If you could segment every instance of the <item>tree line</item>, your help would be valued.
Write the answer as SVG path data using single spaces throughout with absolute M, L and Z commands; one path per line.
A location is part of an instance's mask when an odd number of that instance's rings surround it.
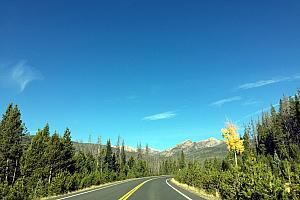
M 111 142 L 108 138 L 106 145 L 101 145 L 101 137 L 99 140 L 96 153 L 92 151 L 75 150 L 74 145 L 71 139 L 71 132 L 67 127 L 62 136 L 55 132 L 52 135 L 49 130 L 49 125 L 47 124 L 34 135 L 29 137 L 26 133 L 26 128 L 21 118 L 21 113 L 17 105 L 10 104 L 7 108 L 0 122 L 0 196 L 4 199 L 38 199 L 43 197 L 61 194 L 104 183 L 131 178 L 170 173 L 168 161 L 162 160 L 158 158 L 154 158 L 149 155 L 149 148 L 147 144 L 145 151 L 142 150 L 141 144 L 138 145 L 136 155 L 127 156 L 124 143 L 119 136 L 117 146 L 113 148 Z
M 223 199 L 299 199 L 300 195 L 300 94 L 299 90 L 296 95 L 289 97 L 283 96 L 278 105 L 278 110 L 272 105 L 269 112 L 263 112 L 261 116 L 256 122 L 252 121 L 245 127 L 243 137 L 238 137 L 237 128 L 233 123 L 228 123 L 226 128 L 222 129 L 222 133 L 229 150 L 227 156 L 223 159 L 206 160 L 204 163 L 194 162 L 187 162 L 183 169 L 177 171 L 175 177 L 178 181 L 201 189 L 208 193 Z
M 7 108 L 0 121 L 0 196 L 4 199 L 37 199 L 48 196 L 61 194 L 99 184 L 131 178 L 164 174 L 174 174 L 176 180 L 201 189 L 224 199 L 298 199 L 300 194 L 300 91 L 293 97 L 283 97 L 280 101 L 278 110 L 272 105 L 269 112 L 263 112 L 260 118 L 256 121 L 252 121 L 245 127 L 243 137 L 239 136 L 237 128 L 234 124 L 230 123 L 221 131 L 229 150 L 225 159 L 211 159 L 204 162 L 186 160 L 183 151 L 176 157 L 170 158 L 150 156 L 148 144 L 143 151 L 141 144 L 137 144 L 137 153 L 129 155 L 125 148 L 124 140 L 118 139 L 117 145 L 113 147 L 109 138 L 104 146 L 99 137 L 96 149 L 87 151 L 80 148 L 76 150 L 71 139 L 71 131 L 67 128 L 61 136 L 56 132 L 51 134 L 48 123 L 33 136 L 26 135 L 26 128 L 21 118 L 21 113 L 17 105 L 10 104 Z

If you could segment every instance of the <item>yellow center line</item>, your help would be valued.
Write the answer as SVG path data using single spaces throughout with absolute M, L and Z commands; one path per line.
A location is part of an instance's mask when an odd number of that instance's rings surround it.
M 147 182 L 151 180 L 154 180 L 152 179 L 148 179 L 150 180 L 147 180 L 141 183 L 135 187 L 123 196 L 120 198 L 118 199 L 121 200 L 126 200 L 135 192 Z M 156 179 L 158 178 L 153 178 Z

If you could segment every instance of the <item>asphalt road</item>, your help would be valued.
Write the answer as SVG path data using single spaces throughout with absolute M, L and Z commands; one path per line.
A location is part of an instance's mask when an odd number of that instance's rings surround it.
M 71 200 L 118 200 L 178 200 L 196 200 L 203 199 L 198 196 L 194 194 L 180 188 L 173 184 L 169 181 L 170 177 L 150 177 L 134 180 L 132 180 L 120 183 L 115 183 L 92 190 L 88 190 L 86 191 L 57 198 L 55 199 L 60 200 L 66 199 Z

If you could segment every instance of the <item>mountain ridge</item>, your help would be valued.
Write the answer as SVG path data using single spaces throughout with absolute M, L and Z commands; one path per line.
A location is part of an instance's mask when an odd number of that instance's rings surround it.
M 170 148 L 161 151 L 150 147 L 148 152 L 150 156 L 157 157 L 163 157 L 165 158 L 176 157 L 180 155 L 181 151 L 183 151 L 187 159 L 197 159 L 202 161 L 209 158 L 223 158 L 227 151 L 226 145 L 224 141 L 211 137 L 207 139 L 194 142 L 189 139 L 185 140 L 178 144 Z M 75 146 L 77 150 L 85 150 L 96 153 L 97 151 L 97 144 L 82 143 L 74 142 Z M 129 146 L 125 146 L 125 151 L 130 155 L 137 155 L 137 148 Z M 142 148 L 142 153 L 146 155 L 146 147 Z M 111 145 L 114 150 L 116 150 L 116 146 Z M 100 145 L 104 148 L 105 148 L 105 145 Z
M 172 149 L 179 148 L 184 149 L 192 146 L 195 145 L 199 148 L 207 147 L 212 147 L 223 143 L 223 141 L 215 138 L 214 137 L 210 137 L 210 138 L 204 140 L 200 140 L 196 142 L 193 141 L 189 139 L 182 141 L 184 142 L 179 143 L 172 147 L 168 148 L 164 150 L 160 150 L 150 147 L 149 146 L 150 153 L 161 153 L 171 151 Z M 126 151 L 131 152 L 137 152 L 137 148 L 127 145 L 126 144 L 125 149 Z M 144 151 L 147 149 L 143 148 L 142 151 Z M 116 148 L 116 146 L 112 145 L 112 147 Z

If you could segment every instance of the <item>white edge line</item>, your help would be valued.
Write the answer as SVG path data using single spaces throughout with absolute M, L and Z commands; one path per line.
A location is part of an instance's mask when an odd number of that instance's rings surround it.
M 140 178 L 125 180 L 121 182 L 117 183 L 113 183 L 107 186 L 102 187 L 95 189 L 83 192 L 69 196 L 63 197 L 56 200 L 61 200 L 70 198 L 81 195 L 85 194 L 99 190 L 100 190 L 111 187 L 117 185 L 128 182 L 141 179 L 147 178 L 149 177 L 142 177 L 144 178 Z M 147 182 L 149 181 L 148 179 Z M 159 178 L 158 176 L 157 178 Z M 152 180 L 151 178 L 150 180 Z
M 168 185 L 174 190 L 180 194 L 184 197 L 189 200 L 193 200 L 192 199 L 178 190 L 174 187 L 168 183 L 168 179 L 166 179 L 166 181 L 167 185 Z
M 63 197 L 56 200 L 61 200 L 70 198 L 81 195 L 92 192 L 103 189 L 111 187 L 117 185 L 128 182 L 130 181 L 125 181 L 127 182 L 114 183 L 116 184 L 110 184 L 110 185 L 95 189 L 83 192 L 69 196 Z

